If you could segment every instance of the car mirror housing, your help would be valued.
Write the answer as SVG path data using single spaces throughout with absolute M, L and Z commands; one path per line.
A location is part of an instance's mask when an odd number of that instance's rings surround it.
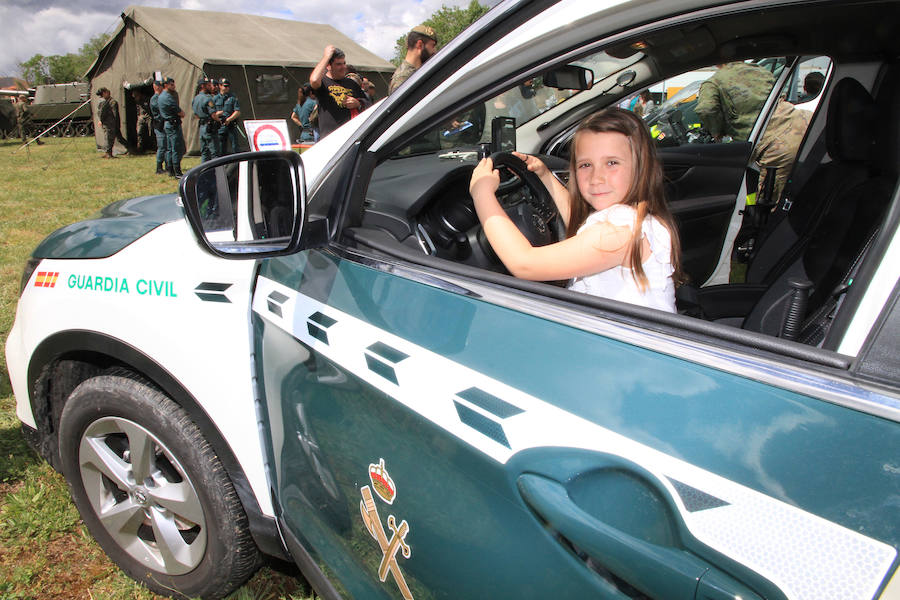
M 180 184 L 180 194 L 185 214 L 197 239 L 208 252 L 220 257 L 254 259 L 290 254 L 299 250 L 306 222 L 306 195 L 303 166 L 299 155 L 292 151 L 268 151 L 231 155 L 206 162 L 188 172 Z
M 565 65 L 548 72 L 544 74 L 543 81 L 544 85 L 550 87 L 558 89 L 577 90 L 582 91 L 591 89 L 594 78 L 594 72 L 586 68 L 575 65 Z

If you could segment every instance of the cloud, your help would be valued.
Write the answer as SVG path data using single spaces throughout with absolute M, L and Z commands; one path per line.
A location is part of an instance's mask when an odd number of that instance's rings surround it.
M 392 57 L 396 40 L 413 26 L 425 20 L 443 6 L 468 6 L 469 0 L 373 0 L 361 4 L 358 0 L 317 0 L 311 1 L 283 0 L 150 0 L 140 4 L 149 6 L 245 13 L 331 25 L 372 52 L 388 60 Z M 0 2 L 0 20 L 13 35 L 9 35 L 0 48 L 0 75 L 19 75 L 18 64 L 37 54 L 58 55 L 77 52 L 82 45 L 98 34 L 113 32 L 119 23 L 121 13 L 127 5 L 106 0 L 80 0 L 76 3 L 57 0 L 27 0 L 18 3 Z

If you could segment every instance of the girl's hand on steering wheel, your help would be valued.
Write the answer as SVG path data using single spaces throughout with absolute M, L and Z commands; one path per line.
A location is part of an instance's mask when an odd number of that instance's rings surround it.
M 545 164 L 545 163 L 538 158 L 534 156 L 518 152 L 513 152 L 512 154 L 520 159 L 525 163 L 528 170 L 535 173 L 540 179 L 551 173 Z
M 483 158 L 476 166 L 472 174 L 469 188 L 471 197 L 476 201 L 480 198 L 484 198 L 488 195 L 496 197 L 496 192 L 500 183 L 500 179 L 499 172 L 493 168 L 493 161 L 489 158 Z

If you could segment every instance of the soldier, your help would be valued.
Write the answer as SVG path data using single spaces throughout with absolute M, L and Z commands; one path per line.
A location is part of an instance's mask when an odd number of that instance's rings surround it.
M 389 87 L 389 94 L 392 93 L 431 57 L 436 53 L 437 37 L 433 28 L 425 25 L 418 25 L 407 34 L 407 52 L 404 61 L 398 66 L 393 75 Z
M 695 110 L 701 120 L 703 126 L 716 140 L 720 140 L 726 135 L 735 140 L 748 140 L 753 126 L 760 111 L 774 86 L 774 76 L 767 70 L 758 66 L 742 62 L 734 62 L 719 66 L 719 70 L 711 77 L 701 84 Z
M 238 151 L 238 143 L 237 120 L 240 116 L 240 104 L 238 99 L 231 91 L 230 79 L 222 78 L 219 83 L 219 93 L 214 99 L 216 111 L 220 113 L 219 120 L 221 124 L 218 132 L 219 136 L 220 155 L 232 154 Z
M 809 123 L 811 115 L 808 111 L 797 109 L 788 101 L 780 99 L 773 114 L 767 124 L 766 129 L 755 148 L 752 157 L 761 167 L 761 173 L 758 190 L 762 191 L 765 187 L 765 181 L 768 167 L 775 167 L 775 181 L 771 198 L 764 199 L 774 208 L 785 186 Z M 758 197 L 758 201 L 764 200 Z
M 181 124 L 185 113 L 180 107 L 174 79 L 169 77 L 165 80 L 163 92 L 159 96 L 158 104 L 161 116 L 164 122 L 164 128 L 166 137 L 168 174 L 173 177 L 182 177 L 181 162 L 185 147 Z
M 117 101 L 111 97 L 111 93 L 108 88 L 102 87 L 95 93 L 102 98 L 98 106 L 98 126 L 102 127 L 104 134 L 104 147 L 105 153 L 102 158 L 116 158 L 113 154 L 114 143 L 117 140 L 127 147 L 127 142 L 122 135 L 120 129 L 120 116 Z
M 136 129 L 137 135 L 137 145 L 141 152 L 145 151 L 149 146 L 152 119 L 149 106 L 149 99 L 142 90 L 132 90 L 132 95 L 135 103 L 137 115 Z
M 218 133 L 220 113 L 216 111 L 212 91 L 212 82 L 207 78 L 202 76 L 198 82 L 198 92 L 192 103 L 192 110 L 198 119 L 199 136 L 201 143 L 201 162 L 205 162 L 220 155 L 219 138 Z
M 30 132 L 32 122 L 28 99 L 23 96 L 17 96 L 15 105 L 17 126 L 19 134 L 22 140 L 23 144 L 27 143 L 27 139 Z M 38 138 L 35 143 L 43 146 L 43 141 Z
M 158 103 L 160 95 L 164 88 L 162 81 L 157 80 L 153 82 L 154 95 L 150 98 L 149 105 L 152 121 L 152 126 L 156 139 L 157 146 L 156 157 L 156 174 L 166 174 L 162 164 L 168 164 L 167 147 L 167 143 L 164 128 L 164 122 L 161 116 Z

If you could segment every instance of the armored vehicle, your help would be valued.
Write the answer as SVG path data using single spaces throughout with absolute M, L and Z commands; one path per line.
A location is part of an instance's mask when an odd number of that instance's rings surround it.
M 85 136 L 93 134 L 94 129 L 90 104 L 84 104 L 89 97 L 89 83 L 73 82 L 72 83 L 41 85 L 36 87 L 32 107 L 32 126 L 39 132 L 53 125 L 77 109 L 68 119 L 51 130 L 50 135 L 71 137 L 76 135 Z

